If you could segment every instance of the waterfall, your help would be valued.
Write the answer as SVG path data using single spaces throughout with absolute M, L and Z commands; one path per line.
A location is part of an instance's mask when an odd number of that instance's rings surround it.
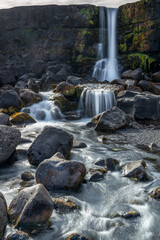
M 116 100 L 114 92 L 110 91 L 112 90 L 104 89 L 91 89 L 85 88 L 82 93 L 81 96 L 79 104 L 79 110 L 81 115 L 85 117 L 92 117 L 104 111 L 106 111 L 116 105 Z
M 50 97 L 53 96 L 53 92 L 44 92 L 46 93 L 41 93 L 43 100 L 42 102 L 36 103 L 29 107 L 25 108 L 24 107 L 21 111 L 29 113 L 32 117 L 38 121 L 51 121 L 59 119 L 62 119 L 64 117 L 59 108 L 55 105 L 54 101 L 49 100 Z
M 100 14 L 100 20 L 99 18 L 100 26 L 99 36 L 98 53 L 98 59 L 99 59 L 96 63 L 94 67 L 93 76 L 94 77 L 100 82 L 106 80 L 111 81 L 114 79 L 119 78 L 118 64 L 117 59 L 116 36 L 117 15 L 118 9 L 116 8 L 104 8 L 100 7 L 99 16 Z M 108 46 L 107 47 L 106 46 L 107 41 L 108 42 Z M 106 56 L 107 52 L 108 52 L 108 57 Z M 109 50 L 107 51 L 106 48 Z

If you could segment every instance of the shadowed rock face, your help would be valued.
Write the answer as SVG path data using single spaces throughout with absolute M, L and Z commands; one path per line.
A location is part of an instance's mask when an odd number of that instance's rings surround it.
M 159 67 L 160 55 L 159 57 L 160 47 L 160 0 L 142 0 L 139 2 L 124 5 L 119 8 L 118 19 L 118 41 L 119 55 L 121 55 L 121 61 L 123 65 L 123 70 L 132 68 L 133 69 L 139 67 L 143 68 L 143 70 L 148 71 L 158 71 Z
M 96 58 L 96 54 L 95 45 L 98 41 L 98 32 L 99 34 L 98 25 L 98 7 L 88 5 L 74 6 L 62 6 L 52 5 L 50 6 L 39 6 L 21 7 L 4 10 L 0 10 L 0 54 L 0 62 L 2 65 L 7 62 L 9 65 L 22 66 L 27 63 L 27 68 L 32 69 L 34 66 L 31 61 L 36 60 L 42 60 L 46 62 L 51 61 L 61 62 L 74 65 L 77 70 L 86 72 L 87 68 L 93 66 Z M 41 69 L 45 71 L 45 67 Z M 23 68 L 23 72 L 27 71 Z

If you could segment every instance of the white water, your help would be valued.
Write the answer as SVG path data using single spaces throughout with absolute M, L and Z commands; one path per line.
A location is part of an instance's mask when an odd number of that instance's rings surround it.
M 115 93 L 107 89 L 91 89 L 85 88 L 82 93 L 81 96 L 79 104 L 79 108 L 81 115 L 87 117 L 91 117 L 95 116 L 104 111 L 106 111 L 116 105 Z
M 99 60 L 96 63 L 94 67 L 93 75 L 97 80 L 101 82 L 105 80 L 111 81 L 114 79 L 119 78 L 118 64 L 117 59 L 117 52 L 116 39 L 116 35 L 117 15 L 118 9 L 114 8 L 100 8 L 100 13 L 99 11 L 100 19 L 100 26 L 99 39 L 98 52 L 98 56 Z M 107 46 L 108 52 L 108 57 L 106 58 L 107 51 L 106 48 L 106 43 L 108 40 L 108 48 Z M 108 31 L 105 30 L 108 29 Z
M 25 108 L 22 109 L 22 111 L 25 111 L 27 108 L 27 112 L 29 109 L 29 114 L 35 119 L 39 121 L 51 121 L 64 118 L 63 117 L 63 115 L 58 107 L 58 106 L 55 105 L 54 101 L 49 100 L 50 97 L 53 96 L 53 92 L 46 92 L 42 94 L 41 94 L 43 98 L 43 101 L 40 102 L 32 105 L 32 106 Z

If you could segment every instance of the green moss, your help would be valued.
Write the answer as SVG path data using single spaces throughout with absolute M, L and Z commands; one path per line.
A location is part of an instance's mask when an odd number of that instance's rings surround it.
M 86 21 L 91 25 L 94 25 L 94 18 L 96 14 L 97 16 L 98 12 L 98 7 L 97 7 L 90 6 L 86 8 L 82 8 L 80 11 L 80 15 L 84 17 L 85 17 Z
M 145 70 L 147 70 L 148 67 L 150 70 L 150 65 L 157 60 L 153 59 L 155 58 L 149 56 L 149 55 L 141 53 L 131 53 L 133 54 L 129 54 L 128 57 L 132 59 L 135 58 L 133 59 L 137 58 L 137 62 L 139 59 L 139 67 L 140 67 Z

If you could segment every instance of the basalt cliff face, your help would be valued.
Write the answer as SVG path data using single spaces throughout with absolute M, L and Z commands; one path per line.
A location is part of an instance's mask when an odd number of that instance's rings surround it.
M 157 71 L 160 67 L 160 0 L 142 0 L 139 2 L 124 5 L 119 8 L 118 19 L 118 47 L 121 65 L 123 65 L 123 70 L 131 68 L 133 69 L 138 67 L 142 67 L 144 71 Z
M 65 63 L 74 66 L 75 71 L 82 74 L 92 67 L 96 59 L 96 44 L 98 41 L 99 28 L 98 17 L 98 7 L 87 5 L 75 6 L 62 6 L 53 5 L 49 6 L 42 6 L 20 7 L 4 10 L 0 10 L 0 64 L 2 69 L 5 66 L 12 69 L 16 67 L 19 72 L 29 71 L 32 67 L 32 60 L 42 60 L 45 62 L 54 61 L 57 63 Z
M 99 39 L 99 8 L 91 5 L 84 5 L 62 6 L 53 5 L 49 6 L 41 6 L 21 7 L 4 10 L 0 10 L 0 81 L 5 78 L 7 74 L 11 79 L 15 78 L 15 82 L 23 73 L 33 72 L 34 67 L 39 68 L 36 72 L 41 68 L 41 73 L 45 73 L 47 69 L 47 63 L 51 61 L 56 64 L 63 63 L 70 65 L 76 74 L 82 76 L 91 76 L 94 64 L 97 59 L 97 54 L 96 50 Z M 139 2 L 125 5 L 119 8 L 118 17 L 118 47 L 119 63 L 122 70 L 132 68 L 142 67 L 144 71 L 155 71 L 159 68 L 160 56 L 160 0 L 143 0 Z M 38 61 L 36 67 L 34 66 L 35 60 Z M 8 80 L 8 84 L 13 82 L 13 80 Z

